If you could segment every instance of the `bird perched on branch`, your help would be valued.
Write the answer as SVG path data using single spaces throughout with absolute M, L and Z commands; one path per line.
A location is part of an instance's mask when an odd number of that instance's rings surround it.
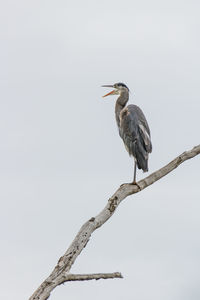
M 148 172 L 148 157 L 152 150 L 152 145 L 150 135 L 150 130 L 146 119 L 142 111 L 138 106 L 131 104 L 127 106 L 126 105 L 129 99 L 129 90 L 127 86 L 123 83 L 116 83 L 112 85 L 103 85 L 103 87 L 110 87 L 115 89 L 103 96 L 104 97 L 111 95 L 119 95 L 115 105 L 115 115 L 120 137 L 121 137 L 128 152 L 130 156 L 134 156 L 134 175 L 132 184 L 136 184 L 136 167 L 143 170 L 144 172 Z

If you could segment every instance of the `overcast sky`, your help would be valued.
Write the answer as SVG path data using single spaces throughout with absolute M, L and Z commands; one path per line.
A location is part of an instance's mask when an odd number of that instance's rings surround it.
M 122 183 L 130 181 L 133 175 L 133 161 L 128 155 L 118 134 L 114 114 L 115 97 L 101 98 L 108 91 L 100 85 L 122 81 L 131 89 L 130 102 L 139 105 L 147 117 L 152 136 L 153 150 L 149 160 L 149 171 L 153 172 L 183 152 L 199 144 L 199 126 L 200 96 L 199 86 L 200 58 L 200 37 L 199 0 L 181 1 L 176 0 L 160 1 L 135 0 L 113 1 L 98 1 L 7 0 L 0 3 L 0 47 L 1 51 L 0 88 L 1 97 L 0 110 L 0 145 L 1 253 L 1 299 L 18 300 L 27 299 L 52 270 L 60 256 L 64 253 L 82 224 L 91 217 L 96 215 L 106 204 L 107 200 Z M 199 182 L 200 156 L 186 162 L 169 175 L 140 193 L 125 200 L 110 220 L 94 234 L 71 270 L 75 273 L 104 272 L 121 271 L 125 279 L 70 283 L 57 288 L 51 295 L 51 300 L 113 299 L 140 300 L 196 300 L 200 298 L 199 280 L 200 276 L 200 243 L 199 239 L 200 221 L 200 193 Z M 140 171 L 137 178 L 142 178 L 146 175 Z

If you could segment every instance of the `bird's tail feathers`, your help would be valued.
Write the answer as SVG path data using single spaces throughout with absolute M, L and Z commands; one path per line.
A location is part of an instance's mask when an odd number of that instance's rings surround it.
M 148 154 L 144 149 L 141 144 L 137 142 L 135 145 L 135 156 L 137 163 L 138 169 L 142 169 L 144 172 L 148 172 Z

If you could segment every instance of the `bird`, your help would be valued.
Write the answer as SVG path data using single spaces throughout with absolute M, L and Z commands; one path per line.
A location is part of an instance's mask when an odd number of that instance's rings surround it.
M 144 114 L 141 109 L 137 105 L 133 104 L 126 106 L 129 99 L 129 89 L 124 83 L 120 82 L 112 85 L 103 85 L 102 87 L 114 88 L 115 89 L 105 95 L 102 97 L 106 97 L 110 95 L 119 95 L 116 101 L 115 108 L 115 115 L 117 126 L 118 126 L 119 134 L 123 141 L 126 149 L 130 156 L 134 157 L 134 171 L 133 180 L 130 184 L 138 185 L 136 181 L 136 168 L 142 169 L 144 173 L 148 171 L 148 161 L 149 155 L 152 151 L 152 147 L 151 136 L 149 126 L 146 119 Z

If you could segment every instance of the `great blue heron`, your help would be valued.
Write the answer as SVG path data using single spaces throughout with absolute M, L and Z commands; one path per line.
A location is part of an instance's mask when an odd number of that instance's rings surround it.
M 136 184 L 136 168 L 141 169 L 145 172 L 149 171 L 148 170 L 148 158 L 149 154 L 152 150 L 152 145 L 150 137 L 150 130 L 146 119 L 142 111 L 138 106 L 131 104 L 127 106 L 126 105 L 129 99 L 129 90 L 127 86 L 123 83 L 116 83 L 112 85 L 103 85 L 103 87 L 110 87 L 115 89 L 102 97 L 105 97 L 111 95 L 119 95 L 115 105 L 115 115 L 120 137 L 121 137 L 130 156 L 134 156 L 134 175 L 132 184 Z

